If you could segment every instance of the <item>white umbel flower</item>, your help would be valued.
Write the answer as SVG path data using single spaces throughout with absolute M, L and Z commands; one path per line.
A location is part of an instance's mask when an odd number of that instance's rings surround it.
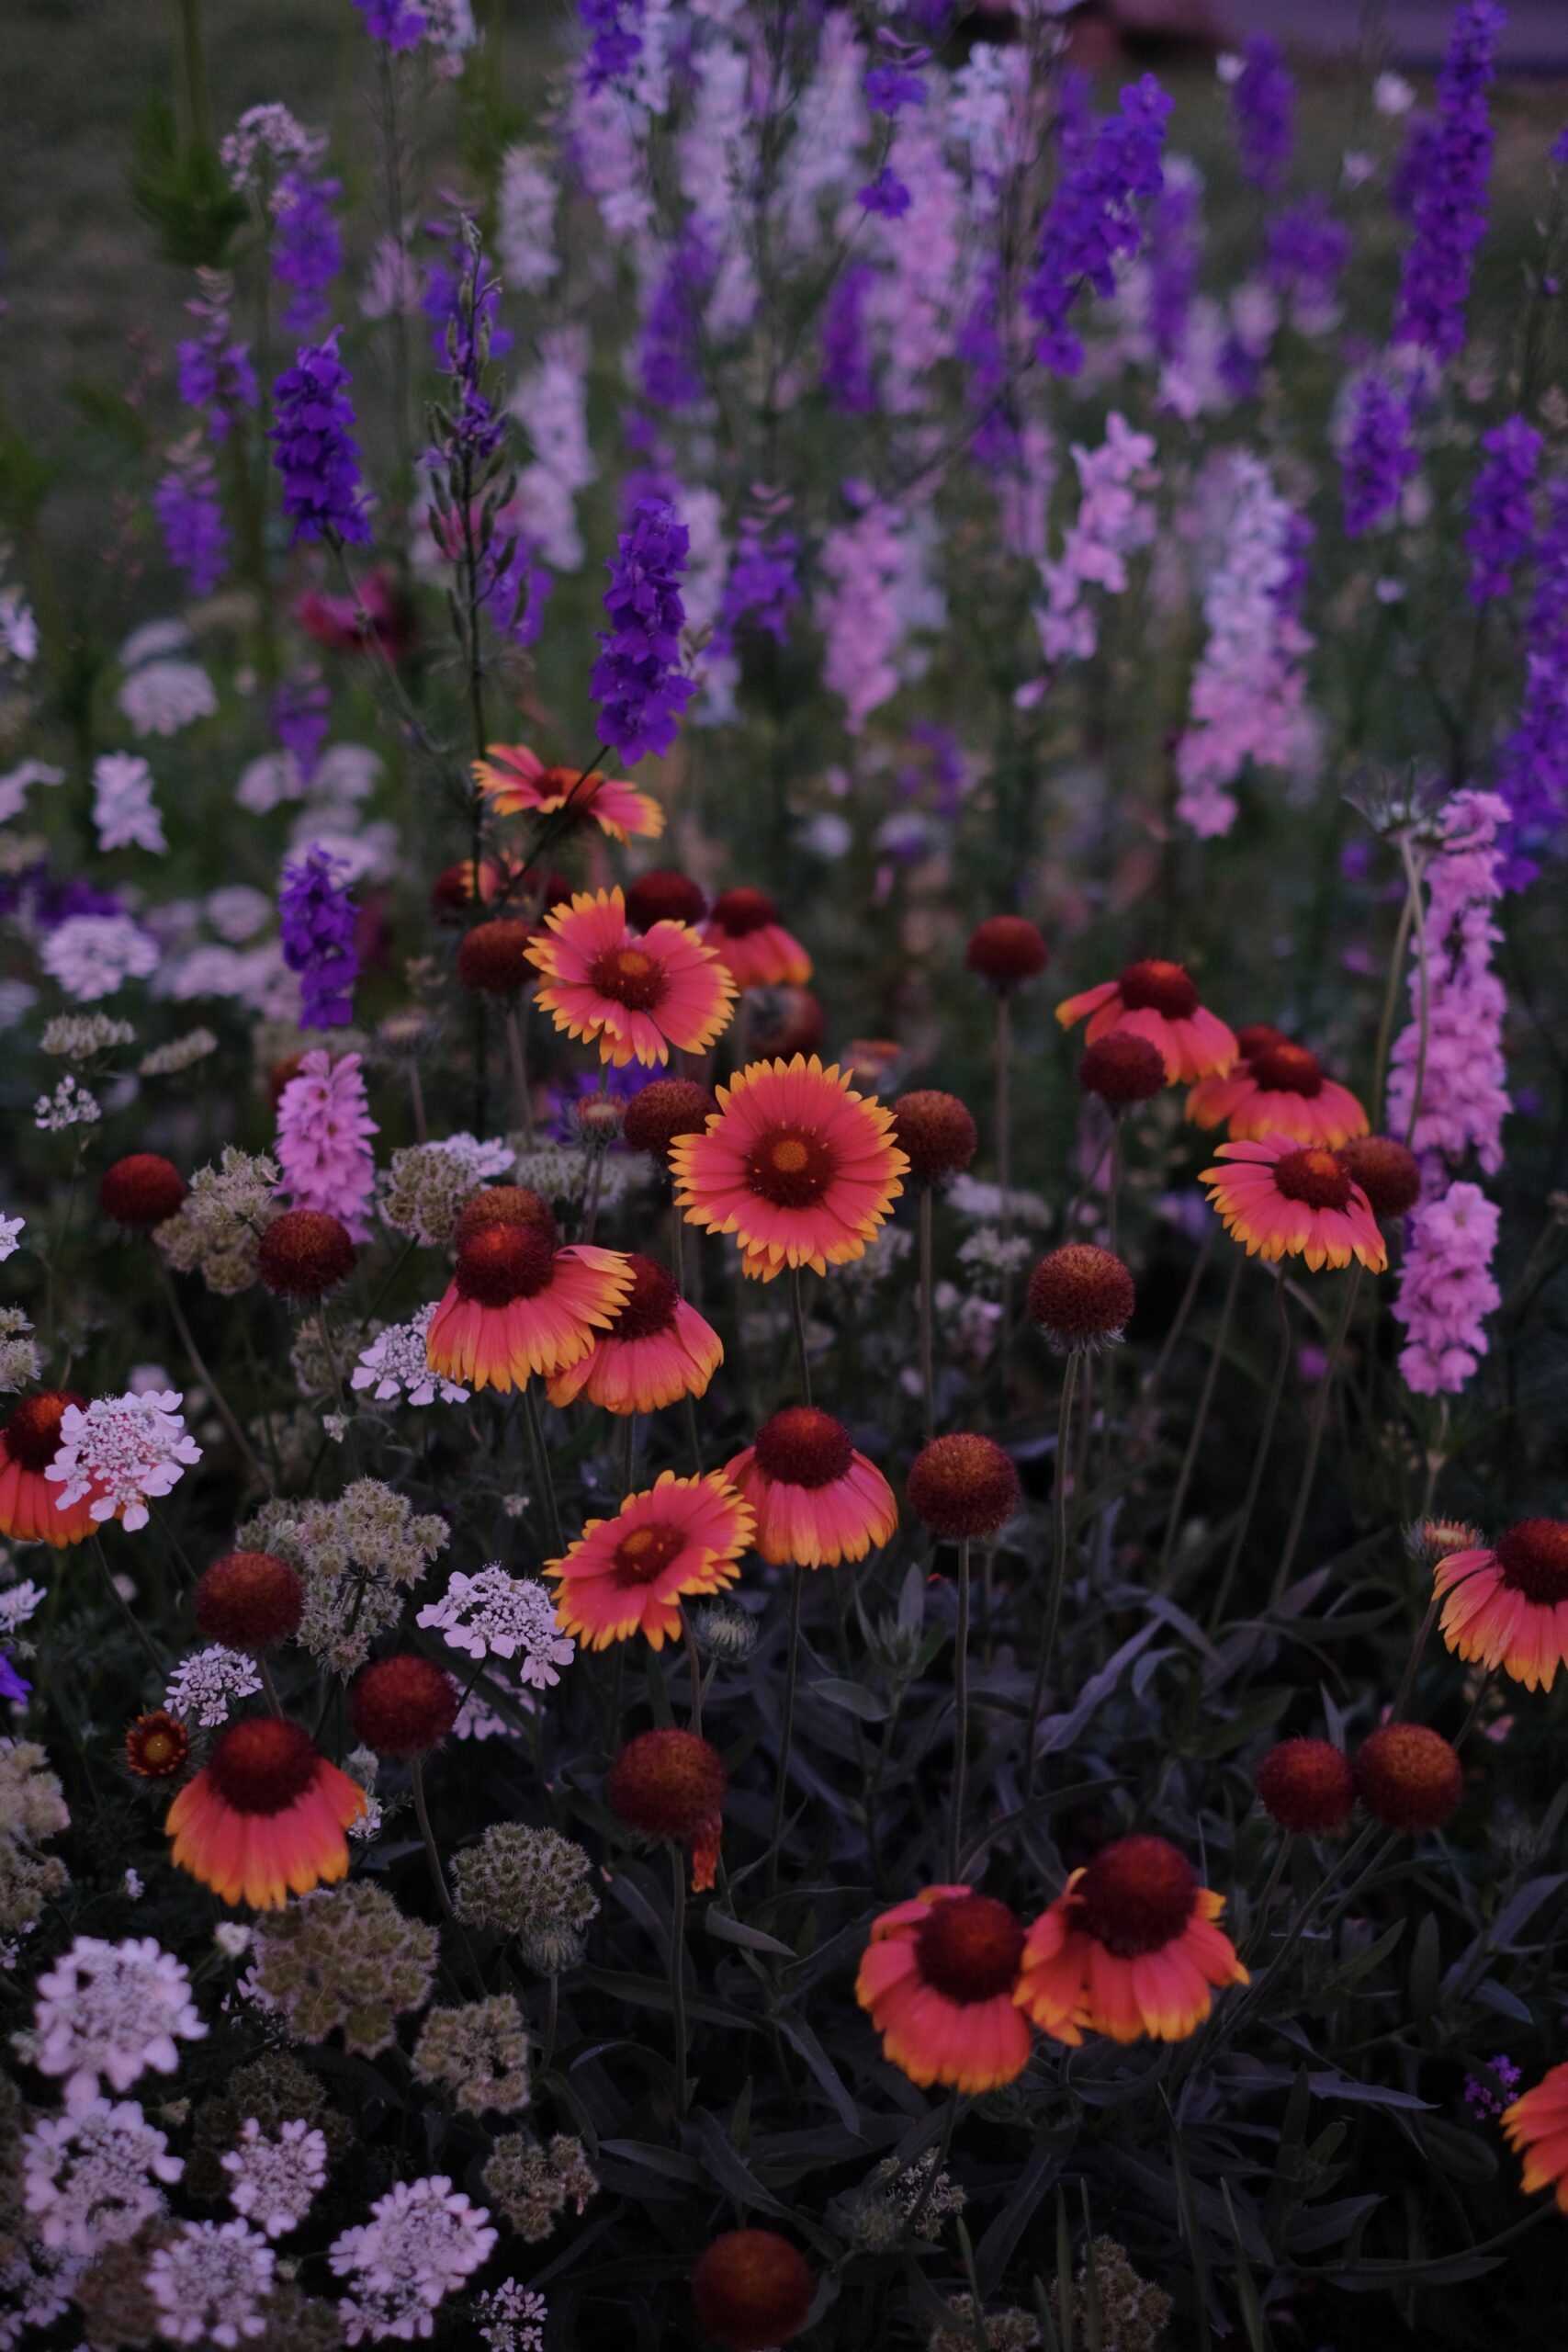
M 192 2003 L 187 1968 L 150 1937 L 117 1943 L 92 1937 L 78 1937 L 54 1967 L 38 1979 L 34 2032 L 15 2039 L 40 2074 L 64 2077 L 63 2095 L 68 2111 L 79 2109 L 99 2097 L 101 2077 L 118 2093 L 129 2089 L 146 2069 L 173 2075 L 180 2062 L 176 2041 L 204 2039 L 209 2030 Z

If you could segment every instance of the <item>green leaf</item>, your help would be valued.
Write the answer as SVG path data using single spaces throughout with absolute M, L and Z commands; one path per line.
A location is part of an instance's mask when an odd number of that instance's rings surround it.
M 710 1907 L 705 1916 L 707 1933 L 715 1939 L 752 1951 L 761 1951 L 793 1961 L 797 1957 L 792 1947 L 761 1930 L 752 1928 L 728 1913 Z
M 1213 2352 L 1213 2340 L 1209 2319 L 1209 2281 L 1203 2234 L 1179 2131 L 1172 2115 L 1169 2141 L 1172 2167 L 1184 2234 L 1188 2243 L 1195 2289 L 1196 2352 Z M 1166 2099 L 1168 2116 L 1170 2103 Z
M 887 1709 L 886 1703 L 859 1683 L 837 1678 L 823 1678 L 811 1682 L 807 1687 L 812 1693 L 867 1722 L 880 1722 L 886 1719 Z
M 144 110 L 136 135 L 129 187 L 135 209 L 157 232 L 162 256 L 182 269 L 222 266 L 232 239 L 248 219 L 247 204 L 230 185 L 216 149 L 180 141 L 173 109 L 163 96 L 154 96 Z

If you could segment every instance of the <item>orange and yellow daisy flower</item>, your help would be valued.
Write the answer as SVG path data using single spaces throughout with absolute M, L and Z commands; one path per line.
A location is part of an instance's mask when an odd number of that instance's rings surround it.
M 1203 1170 L 1201 1178 L 1227 1231 L 1245 1245 L 1247 1254 L 1273 1263 L 1287 1255 L 1302 1256 L 1311 1270 L 1347 1267 L 1353 1259 L 1375 1273 L 1387 1267 L 1386 1247 L 1368 1198 L 1333 1152 L 1319 1146 L 1301 1146 L 1287 1135 L 1273 1135 L 1257 1139 L 1219 1146 L 1218 1159 L 1230 1164 Z
M 782 986 L 804 987 L 812 976 L 812 959 L 801 944 L 781 924 L 775 901 L 761 890 L 738 887 L 720 894 L 714 903 L 703 933 L 707 944 L 724 958 L 739 989 Z
M 1446 1555 L 1436 1565 L 1435 1591 L 1445 1598 L 1440 1622 L 1444 1639 L 1460 1658 L 1493 1668 L 1500 1665 L 1510 1677 L 1530 1690 L 1551 1690 L 1560 1665 L 1568 1667 L 1568 1522 L 1541 1517 L 1515 1524 L 1491 1547 L 1464 1548 Z
M 681 1636 L 681 1597 L 717 1593 L 737 1580 L 740 1557 L 753 1543 L 753 1512 L 723 1475 L 682 1478 L 665 1471 L 652 1488 L 626 1497 L 615 1519 L 591 1521 L 562 1559 L 547 1563 L 544 1574 L 558 1580 L 557 1618 L 561 1629 L 594 1650 L 641 1633 L 655 1650 Z
M 1064 1001 L 1056 1009 L 1057 1023 L 1067 1029 L 1088 1015 L 1087 1042 L 1091 1044 L 1112 1030 L 1128 1031 L 1154 1042 L 1165 1058 L 1168 1083 L 1194 1083 L 1211 1075 L 1229 1070 L 1239 1049 L 1234 1031 L 1200 1003 L 1196 987 L 1182 965 L 1159 959 L 1147 959 L 1129 965 L 1117 978 Z
M 1297 1043 L 1282 1040 L 1266 1042 L 1242 1056 L 1229 1074 L 1211 1076 L 1200 1081 L 1188 1095 L 1187 1116 L 1205 1130 L 1225 1124 L 1230 1140 L 1248 1140 L 1273 1134 L 1290 1135 L 1297 1143 L 1334 1148 L 1369 1133 L 1369 1119 L 1360 1102 L 1348 1088 L 1325 1076 L 1316 1056 Z
M 220 1735 L 205 1767 L 175 1796 L 166 1819 L 173 1861 L 232 1905 L 243 1902 L 258 1909 L 281 1909 L 289 1893 L 299 1894 L 345 1877 L 350 1863 L 345 1831 L 367 1808 L 361 1786 L 317 1752 L 308 1732 L 297 1724 L 267 1715 L 235 1722 Z
M 1544 2188 L 1553 2188 L 1559 2209 L 1568 2214 L 1568 2064 L 1561 2064 L 1549 2070 L 1540 2082 L 1510 2105 L 1502 2117 L 1503 2129 L 1515 2154 L 1524 2155 L 1522 2190 L 1528 2195 Z
M 921 2087 L 941 2085 L 972 2096 L 999 2087 L 1017 2078 L 1028 2063 L 1032 2039 L 1015 1999 L 1025 1941 L 1024 1928 L 1006 1904 L 960 1884 L 932 1886 L 875 1918 L 857 1977 L 856 1998 L 882 2037 L 885 2056 Z
M 897 1504 L 886 1479 L 867 1456 L 854 1448 L 846 1426 L 818 1408 L 801 1406 L 782 1410 L 763 1425 L 753 1442 L 727 1464 L 725 1475 L 756 1513 L 756 1546 L 769 1564 L 818 1567 L 856 1562 L 890 1540 L 897 1525 Z
M 68 1406 L 86 1407 L 86 1397 L 65 1390 L 44 1390 L 21 1400 L 0 1427 L 0 1535 L 17 1542 L 41 1541 L 61 1549 L 74 1545 L 95 1531 L 88 1495 L 63 1508 L 58 1500 L 59 1489 L 43 1476 L 61 1449 L 61 1425 Z
M 558 1246 L 551 1235 L 519 1222 L 482 1226 L 464 1241 L 457 1253 L 455 1274 L 432 1317 L 427 1333 L 427 1363 L 432 1370 L 475 1388 L 520 1389 L 532 1374 L 552 1376 L 579 1362 L 593 1346 L 595 1332 L 606 1329 L 632 1286 L 632 1276 L 625 1255 L 592 1245 Z
M 716 1093 L 719 1108 L 702 1134 L 677 1137 L 669 1155 L 678 1204 L 692 1224 L 738 1238 L 745 1275 L 771 1281 L 784 1269 L 809 1265 L 819 1272 L 861 1257 L 902 1187 L 908 1159 L 893 1140 L 894 1116 L 877 1101 L 852 1090 L 847 1073 L 797 1055 L 790 1062 L 752 1063 Z
M 1038 2027 L 1054 2039 L 1076 2046 L 1088 2030 L 1126 2043 L 1145 2036 L 1165 2041 L 1186 2039 L 1212 2012 L 1213 1988 L 1248 1983 L 1248 1975 L 1218 1922 L 1224 1898 L 1200 1885 L 1187 1860 L 1162 1838 L 1136 1833 L 1114 1841 L 1069 1878 L 1066 1890 L 1029 1930 L 1014 1998 Z
M 627 922 L 623 891 L 617 887 L 609 892 L 581 893 L 552 910 L 527 953 L 547 983 L 537 991 L 537 1002 L 569 1035 L 598 1043 L 602 1060 L 618 1065 L 667 1063 L 671 1044 L 689 1052 L 703 1052 L 728 1026 L 736 989 L 723 963 L 687 924 L 665 920 L 637 934 Z
M 634 1251 L 626 1256 L 633 1285 L 585 1356 L 550 1379 L 547 1389 L 553 1405 L 564 1408 L 584 1393 L 592 1403 L 617 1415 L 655 1411 L 685 1396 L 702 1397 L 724 1358 L 723 1345 L 710 1325 L 682 1297 L 670 1272 L 656 1261 Z
M 583 772 L 570 765 L 547 766 L 526 746 L 490 746 L 487 758 L 475 763 L 474 775 L 492 813 L 552 816 L 570 806 L 569 821 L 574 825 L 595 824 L 608 836 L 625 844 L 634 838 L 651 840 L 662 835 L 665 820 L 660 804 L 628 781 L 607 778 L 599 771 Z

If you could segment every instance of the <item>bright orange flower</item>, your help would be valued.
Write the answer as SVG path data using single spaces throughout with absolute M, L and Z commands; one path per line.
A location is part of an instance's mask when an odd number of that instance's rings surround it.
M 1325 1076 L 1316 1056 L 1300 1045 L 1284 1041 L 1265 1044 L 1238 1061 L 1229 1074 L 1203 1079 L 1189 1093 L 1186 1115 L 1202 1129 L 1225 1125 L 1231 1140 L 1249 1140 L 1271 1134 L 1286 1134 L 1301 1144 L 1335 1148 L 1369 1132 L 1369 1119 L 1359 1102 L 1348 1089 Z
M 654 840 L 663 833 L 665 819 L 660 805 L 628 781 L 610 779 L 596 770 L 585 775 L 571 766 L 547 766 L 526 746 L 491 746 L 487 759 L 475 763 L 474 775 L 493 814 L 523 813 L 550 816 L 570 805 L 570 823 L 595 822 L 606 835 L 625 844 L 634 837 Z
M 683 1478 L 665 1471 L 651 1489 L 626 1497 L 615 1519 L 591 1521 L 562 1559 L 546 1564 L 545 1574 L 558 1580 L 557 1618 L 562 1629 L 595 1650 L 641 1632 L 655 1650 L 681 1636 L 681 1596 L 718 1592 L 737 1580 L 740 1557 L 753 1543 L 753 1512 L 725 1477 L 715 1472 L 702 1478 Z
M 776 903 L 763 891 L 739 887 L 719 894 L 702 934 L 708 944 L 724 958 L 739 989 L 785 985 L 803 987 L 810 979 L 813 968 L 811 956 L 781 923 Z
M 1552 2188 L 1560 2210 L 1568 2214 L 1568 2064 L 1561 2064 L 1549 2070 L 1540 2082 L 1510 2105 L 1502 2118 L 1503 2128 L 1516 2154 L 1524 2156 L 1522 2188 L 1527 2195 L 1544 2188 Z
M 64 1508 L 58 1501 L 59 1487 L 43 1477 L 61 1448 L 60 1428 L 68 1405 L 85 1408 L 86 1397 L 65 1390 L 44 1390 L 25 1398 L 15 1407 L 0 1430 L 0 1535 L 17 1542 L 42 1541 L 61 1549 L 76 1544 L 94 1531 L 89 1495 Z
M 1023 1927 L 1005 1903 L 959 1884 L 933 1886 L 876 1917 L 858 1974 L 855 1997 L 883 2037 L 884 2055 L 923 2088 L 938 2084 L 972 2095 L 997 2088 L 1017 2078 L 1029 2061 L 1030 2031 L 1014 2001 L 1025 1944 Z
M 626 1256 L 633 1284 L 605 1329 L 596 1336 L 589 1353 L 548 1381 L 550 1402 L 563 1408 L 585 1393 L 591 1402 L 618 1415 L 655 1411 L 685 1396 L 702 1397 L 723 1359 L 723 1344 L 710 1325 L 682 1299 L 670 1272 L 656 1261 L 635 1251 Z
M 1201 1005 L 1194 984 L 1182 966 L 1156 958 L 1130 964 L 1117 978 L 1062 1001 L 1056 1008 L 1056 1020 L 1066 1029 L 1088 1015 L 1087 1041 L 1091 1044 L 1109 1032 L 1121 1029 L 1146 1038 L 1159 1048 L 1166 1061 L 1168 1083 L 1190 1083 L 1229 1069 L 1238 1052 L 1236 1036 L 1224 1022 Z
M 282 1909 L 288 1893 L 299 1894 L 345 1877 L 350 1860 L 344 1831 L 367 1809 L 363 1789 L 316 1751 L 308 1733 L 299 1725 L 266 1714 L 234 1723 L 221 1734 L 206 1766 L 176 1794 L 166 1818 L 174 1861 L 231 1905 L 245 1902 L 257 1909 Z
M 1462 1549 L 1441 1557 L 1436 1566 L 1435 1591 L 1447 1595 L 1440 1622 L 1445 1642 L 1462 1659 L 1503 1669 L 1529 1689 L 1551 1690 L 1560 1665 L 1568 1667 L 1568 1522 L 1542 1518 L 1522 1521 L 1507 1531 L 1493 1547 Z
M 1199 1884 L 1185 1857 L 1158 1836 L 1132 1835 L 1112 1842 L 1070 1877 L 1065 1891 L 1030 1929 L 1015 1998 L 1038 2026 L 1055 2039 L 1076 2046 L 1089 2030 L 1128 2043 L 1145 2035 L 1166 2041 L 1184 2039 L 1209 2017 L 1213 1989 L 1250 1981 L 1229 1939 L 1215 1923 L 1224 1911 L 1224 1898 Z
M 846 1074 L 797 1055 L 790 1062 L 753 1063 L 716 1092 L 719 1110 L 702 1134 L 677 1137 L 669 1155 L 678 1204 L 692 1224 L 738 1238 L 744 1274 L 772 1281 L 785 1267 L 811 1266 L 818 1272 L 861 1257 L 899 1193 L 908 1159 L 892 1140 L 893 1114 L 877 1101 L 852 1091 Z
M 475 1388 L 520 1389 L 532 1373 L 551 1376 L 580 1361 L 592 1348 L 595 1331 L 606 1329 L 632 1286 L 632 1275 L 625 1255 L 591 1245 L 557 1246 L 549 1235 L 520 1223 L 482 1226 L 458 1250 L 454 1276 L 432 1318 L 426 1337 L 429 1368 Z
M 1311 1271 L 1348 1266 L 1353 1258 L 1375 1273 L 1387 1268 L 1386 1247 L 1367 1196 L 1331 1151 L 1317 1146 L 1300 1147 L 1290 1136 L 1273 1135 L 1259 1139 L 1224 1144 L 1218 1148 L 1218 1159 L 1231 1164 L 1203 1170 L 1201 1179 L 1226 1229 L 1248 1252 L 1272 1263 L 1288 1255 L 1302 1255 Z
M 756 1512 L 756 1546 L 768 1563 L 817 1567 L 857 1561 L 890 1540 L 897 1525 L 897 1505 L 886 1479 L 867 1456 L 854 1449 L 845 1425 L 819 1408 L 805 1406 L 782 1410 L 761 1427 L 753 1443 L 728 1463 L 725 1475 Z
M 598 1043 L 602 1059 L 615 1065 L 667 1063 L 671 1044 L 689 1052 L 703 1052 L 727 1026 L 734 1005 L 735 988 L 721 960 L 683 923 L 662 920 L 640 934 L 626 922 L 624 893 L 617 887 L 610 892 L 582 893 L 553 910 L 527 951 L 547 983 L 537 992 L 537 1002 L 567 1035 Z

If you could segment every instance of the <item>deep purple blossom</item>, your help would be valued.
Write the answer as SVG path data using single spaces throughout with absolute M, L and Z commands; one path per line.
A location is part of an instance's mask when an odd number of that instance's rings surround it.
M 591 673 L 590 691 L 600 707 L 600 740 L 631 763 L 649 751 L 662 757 L 674 742 L 680 716 L 697 692 L 695 682 L 679 671 L 679 637 L 686 617 L 677 582 L 688 564 L 689 534 L 668 501 L 642 500 L 633 513 L 630 529 L 620 537 L 617 553 L 606 562 L 612 580 L 604 601 L 613 629 L 598 633 L 603 650 Z
M 1162 190 L 1150 210 L 1148 221 L 1148 330 L 1157 356 L 1165 362 L 1175 358 L 1184 348 L 1189 314 L 1199 279 L 1201 258 L 1200 235 L 1201 185 L 1194 172 L 1173 169 L 1165 174 Z
M 488 551 L 482 569 L 481 601 L 496 629 L 513 643 L 525 649 L 536 643 L 542 630 L 546 606 L 555 585 L 553 575 L 543 563 L 538 547 L 524 536 L 502 539 Z M 497 521 L 498 535 L 505 530 L 505 514 Z
M 1282 184 L 1293 148 L 1293 118 L 1296 85 L 1277 42 L 1266 36 L 1256 36 L 1246 44 L 1241 71 L 1232 87 L 1232 105 L 1243 176 L 1251 186 L 1275 193 Z
M 246 345 L 232 340 L 226 299 L 219 298 L 193 300 L 187 307 L 192 314 L 205 322 L 201 336 L 180 341 L 176 352 L 177 386 L 181 401 L 201 415 L 209 439 L 223 441 L 241 413 L 256 408 L 259 390 Z
M 406 51 L 416 47 L 428 28 L 428 12 L 410 0 L 354 0 L 364 19 L 367 33 L 394 51 Z
M 226 570 L 229 537 L 218 492 L 212 458 L 206 451 L 186 448 L 176 453 L 156 486 L 152 500 L 170 564 L 186 574 L 191 594 L 200 597 L 212 594 Z
M 1495 74 L 1494 50 L 1506 17 L 1495 0 L 1461 0 L 1454 17 L 1449 50 L 1438 81 L 1438 118 L 1417 153 L 1413 141 L 1406 158 L 1411 242 L 1405 253 L 1395 311 L 1394 342 L 1413 342 L 1447 359 L 1460 352 L 1465 341 L 1467 304 L 1473 256 L 1484 232 L 1486 191 L 1494 144 L 1486 92 Z
M 585 84 L 591 94 L 627 76 L 642 53 L 643 42 L 640 28 L 644 15 L 644 0 L 578 0 L 578 17 L 591 38 L 584 65 Z
M 7 1655 L 0 1650 L 0 1702 L 17 1703 L 25 1702 L 33 1686 L 17 1673 Z
M 338 863 L 320 847 L 312 846 L 285 863 L 277 903 L 285 966 L 299 977 L 301 1001 L 300 1027 L 325 1029 L 348 1023 L 353 1014 L 352 992 L 359 969 L 355 943 L 356 907 Z
M 1559 479 L 1551 485 L 1547 520 L 1535 549 L 1536 582 L 1528 617 L 1526 639 L 1527 680 L 1519 723 L 1502 746 L 1498 786 L 1509 807 L 1512 823 L 1506 876 L 1509 888 L 1521 888 L 1539 870 L 1527 850 L 1553 832 L 1560 834 L 1568 816 L 1568 481 Z
M 329 699 L 320 671 L 313 667 L 298 670 L 282 680 L 276 690 L 273 702 L 273 725 L 278 742 L 293 758 L 302 781 L 309 785 L 316 771 L 320 749 L 327 732 Z
M 922 76 L 906 62 L 889 62 L 873 66 L 865 74 L 863 87 L 868 108 L 893 118 L 906 106 L 924 106 L 927 98 L 927 85 Z
M 1341 458 L 1346 533 L 1357 537 L 1384 521 L 1396 509 L 1404 484 L 1417 469 L 1419 460 L 1413 438 L 1413 417 L 1411 399 L 1374 370 L 1364 375 L 1355 391 L 1349 428 Z
M 671 410 L 692 406 L 703 397 L 704 386 L 700 368 L 699 334 L 701 309 L 716 277 L 720 257 L 706 225 L 694 214 L 689 218 L 655 287 L 645 319 L 637 356 L 638 379 L 644 398 L 656 407 Z
M 1091 103 L 1092 85 L 1089 75 L 1081 67 L 1067 66 L 1060 76 L 1054 131 L 1060 168 L 1065 175 L 1087 153 L 1093 138 L 1095 127 Z
M 889 164 L 885 164 L 873 180 L 858 190 L 858 200 L 866 211 L 886 219 L 900 219 L 911 209 L 912 192 Z
M 370 542 L 370 526 L 363 508 L 357 445 L 352 435 L 355 415 L 347 393 L 351 379 L 337 353 L 338 328 L 321 343 L 299 346 L 294 366 L 278 377 L 274 394 L 276 422 L 268 433 L 274 446 L 274 462 L 283 480 L 283 508 L 293 523 L 292 541 L 315 541 L 328 535 L 362 545 Z
M 876 407 L 876 399 L 865 314 L 866 300 L 876 275 L 868 264 L 856 263 L 841 270 L 825 303 L 822 319 L 822 381 L 835 407 L 849 413 L 871 413 Z
M 1464 543 L 1473 561 L 1468 587 L 1472 603 L 1478 606 L 1510 591 L 1515 572 L 1530 550 L 1534 536 L 1533 491 L 1543 444 L 1541 435 L 1517 414 L 1483 435 L 1480 443 L 1486 458 L 1477 474 L 1472 493 L 1470 525 Z
M 296 169 L 283 175 L 273 197 L 274 220 L 273 272 L 277 281 L 295 289 L 280 322 L 287 333 L 307 334 L 319 327 L 329 312 L 324 292 L 343 266 L 343 243 L 331 202 L 341 193 L 341 183 L 334 178 L 315 179 L 310 173 Z
M 1339 278 L 1351 256 L 1352 240 L 1348 230 L 1333 219 L 1324 196 L 1316 190 L 1277 214 L 1267 224 L 1266 279 L 1277 293 L 1310 311 L 1321 311 L 1335 300 Z
M 801 594 L 796 571 L 799 542 L 794 534 L 775 530 L 761 516 L 743 516 L 715 625 L 712 645 L 716 653 L 730 652 L 742 627 L 764 632 L 781 644 L 786 637 L 789 613 Z
M 432 348 L 438 364 L 449 373 L 459 374 L 475 368 L 477 349 L 499 360 L 512 349 L 515 338 L 499 323 L 502 281 L 482 251 L 475 258 L 469 248 L 472 222 L 461 213 L 454 219 L 428 223 L 426 232 L 441 250 L 427 265 L 422 307 L 432 326 Z M 472 278 L 473 288 L 465 300 L 465 283 Z
M 1025 308 L 1041 328 L 1035 356 L 1055 373 L 1074 377 L 1082 367 L 1082 345 L 1067 324 L 1068 315 L 1085 284 L 1104 297 L 1114 292 L 1116 257 L 1136 254 L 1144 235 L 1139 206 L 1159 196 L 1163 186 L 1161 161 L 1166 122 L 1173 104 L 1152 75 L 1122 90 L 1120 112 L 1102 119 L 1077 150 L 1056 187 L 1043 219 L 1037 268 L 1024 293 Z

